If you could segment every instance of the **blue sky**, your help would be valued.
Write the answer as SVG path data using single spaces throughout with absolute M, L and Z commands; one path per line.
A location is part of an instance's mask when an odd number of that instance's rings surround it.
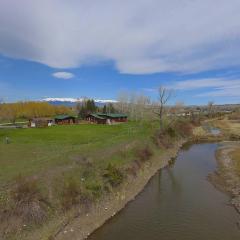
M 0 5 L 0 98 L 7 102 L 22 100 L 36 100 L 48 97 L 70 97 L 75 98 L 85 96 L 99 99 L 116 99 L 119 92 L 124 91 L 142 93 L 156 99 L 157 95 L 157 88 L 161 85 L 174 89 L 175 95 L 171 102 L 182 101 L 186 104 L 205 104 L 212 99 L 216 103 L 240 103 L 240 2 L 235 0 L 225 1 L 221 0 L 171 1 L 153 0 L 111 1 L 107 0 L 99 1 L 74 0 L 70 1 L 60 0 L 45 0 L 37 2 L 28 0 L 21 0 L 21 6 L 17 0 L 1 0 Z

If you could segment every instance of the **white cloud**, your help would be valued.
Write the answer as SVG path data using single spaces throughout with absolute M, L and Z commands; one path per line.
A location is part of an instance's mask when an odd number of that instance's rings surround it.
M 195 96 L 200 97 L 236 97 L 240 100 L 240 79 L 222 78 L 207 78 L 203 79 L 196 79 L 186 80 L 179 82 L 175 82 L 167 87 L 172 88 L 176 90 L 188 91 L 189 90 L 201 90 L 205 92 L 201 93 L 200 93 Z
M 70 79 L 74 77 L 74 74 L 73 74 L 69 72 L 56 72 L 52 74 L 55 78 L 68 79 Z
M 10 57 L 30 60 L 42 63 L 57 68 L 69 68 L 108 60 L 113 61 L 120 72 L 136 74 L 150 73 L 171 71 L 190 72 L 206 70 L 240 65 L 240 0 L 196 0 L 192 1 L 186 0 L 102 0 L 77 0 L 68 1 L 64 0 L 43 0 L 39 1 L 21 0 L 21 4 L 16 0 L 0 0 L 0 53 Z

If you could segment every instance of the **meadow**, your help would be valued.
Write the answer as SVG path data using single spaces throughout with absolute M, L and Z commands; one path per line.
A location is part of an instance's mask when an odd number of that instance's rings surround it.
M 12 181 L 20 174 L 24 176 L 38 175 L 45 174 L 50 171 L 52 175 L 60 169 L 65 170 L 75 164 L 77 164 L 87 158 L 94 162 L 95 167 L 108 164 L 108 161 L 115 157 L 114 164 L 121 164 L 125 161 L 129 161 L 127 156 L 123 159 L 121 155 L 121 160 L 117 158 L 124 148 L 129 148 L 129 144 L 133 146 L 133 139 L 136 142 L 146 141 L 151 134 L 154 128 L 152 124 L 131 122 L 131 123 L 108 126 L 106 125 L 91 125 L 87 124 L 67 126 L 55 126 L 47 128 L 10 129 L 0 129 L 0 187 Z M 6 136 L 10 140 L 8 145 L 6 141 Z

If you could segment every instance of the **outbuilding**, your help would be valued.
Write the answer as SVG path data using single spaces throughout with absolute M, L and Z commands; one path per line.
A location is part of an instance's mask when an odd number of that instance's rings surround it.
M 66 125 L 75 124 L 76 122 L 76 117 L 69 115 L 57 115 L 59 116 L 55 116 L 54 121 L 55 119 L 55 124 L 62 125 Z
M 86 120 L 92 123 L 102 124 L 106 124 L 107 123 L 107 119 L 98 115 L 99 114 L 94 113 L 93 114 L 89 114 L 86 118 Z
M 29 119 L 29 123 L 28 126 L 31 127 L 45 127 L 52 126 L 54 121 L 52 120 L 54 119 L 48 118 L 31 118 L 33 119 Z
M 86 118 L 86 120 L 93 123 L 104 124 L 111 124 L 116 123 L 127 122 L 128 119 L 126 114 L 114 113 L 92 113 L 94 114 L 89 114 Z

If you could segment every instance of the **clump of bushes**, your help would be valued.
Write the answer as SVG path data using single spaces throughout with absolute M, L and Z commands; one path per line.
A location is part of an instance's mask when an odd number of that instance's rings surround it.
M 121 170 L 117 167 L 110 163 L 107 167 L 104 172 L 103 176 L 104 180 L 105 178 L 106 184 L 110 184 L 113 187 L 115 187 L 119 185 L 123 182 L 124 176 Z
M 235 112 L 233 113 L 228 116 L 229 120 L 240 120 L 240 112 Z
M 81 200 L 81 188 L 80 186 L 75 179 L 71 178 L 67 178 L 69 179 L 65 179 L 63 185 L 61 189 L 60 198 L 61 203 L 62 207 L 64 210 L 68 210 L 69 209 L 75 205 L 80 204 Z
M 139 149 L 136 151 L 136 155 L 138 159 L 142 162 L 144 162 L 150 159 L 153 154 L 152 149 L 147 145 L 145 146 L 141 149 Z
M 166 130 L 159 130 L 161 131 L 157 131 L 154 135 L 153 138 L 153 142 L 159 147 L 168 148 L 172 147 L 173 143 L 172 137 L 168 134 Z
M 12 214 L 17 216 L 18 217 L 22 218 L 23 222 L 30 223 L 34 223 L 38 224 L 43 223 L 47 216 L 47 202 L 44 198 L 40 190 L 39 185 L 37 179 L 33 178 L 30 179 L 19 176 L 16 181 L 16 183 L 12 190 L 10 192 L 10 199 L 13 205 L 12 212 Z
M 93 200 L 98 199 L 99 199 L 102 194 L 103 188 L 101 184 L 100 183 L 90 182 L 92 183 L 87 183 L 86 185 L 86 189 L 89 191 L 92 196 Z
M 188 137 L 192 135 L 193 133 L 193 128 L 192 124 L 188 121 L 177 121 L 174 126 L 174 129 L 175 127 L 177 133 L 182 137 Z

